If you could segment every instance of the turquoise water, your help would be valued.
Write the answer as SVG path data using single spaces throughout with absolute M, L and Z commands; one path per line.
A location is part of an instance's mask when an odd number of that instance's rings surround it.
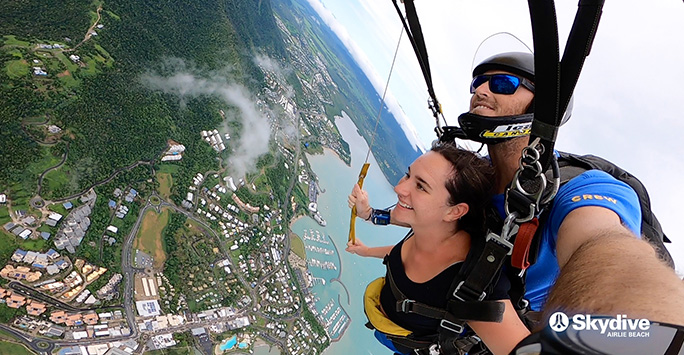
M 321 214 L 327 222 L 327 227 L 321 227 L 311 218 L 302 218 L 293 224 L 292 231 L 302 237 L 305 230 L 318 230 L 323 235 L 330 235 L 338 250 L 332 255 L 325 255 L 307 250 L 307 258 L 315 258 L 321 261 L 331 261 L 336 264 L 338 270 L 326 270 L 312 266 L 308 267 L 314 277 L 325 279 L 325 285 L 319 284 L 313 287 L 313 292 L 319 299 L 316 303 L 316 308 L 320 311 L 332 300 L 333 305 L 326 318 L 332 317 L 337 307 L 341 305 L 342 309 L 337 316 L 332 319 L 330 329 L 337 323 L 343 324 L 343 316 L 351 319 L 340 340 L 331 344 L 324 354 L 389 354 L 390 352 L 376 341 L 372 332 L 365 327 L 366 320 L 363 310 L 363 293 L 367 284 L 376 278 L 384 275 L 384 266 L 379 258 L 364 258 L 344 252 L 348 236 L 350 210 L 347 205 L 347 197 L 358 177 L 360 169 L 364 162 L 368 147 L 349 118 L 336 119 L 337 125 L 345 140 L 349 143 L 352 153 L 352 166 L 348 167 L 333 153 L 327 150 L 324 155 L 309 156 L 309 161 L 319 180 L 321 188 L 326 192 L 319 195 L 318 204 Z M 369 159 L 371 166 L 364 183 L 364 189 L 368 191 L 372 206 L 380 209 L 396 203 L 396 195 L 380 170 L 372 155 Z M 357 219 L 356 226 L 356 236 L 369 246 L 389 245 L 398 242 L 405 233 L 405 229 L 392 226 L 387 227 L 375 226 Z M 332 244 L 326 245 L 309 240 L 304 240 L 305 244 L 334 250 Z M 339 278 L 342 283 L 331 280 L 335 278 Z M 346 286 L 349 296 L 342 286 Z
M 277 347 L 272 347 L 272 348 L 267 345 L 262 345 L 264 346 L 256 346 L 254 349 L 253 355 L 279 355 L 280 353 Z
M 234 347 L 236 344 L 237 342 L 235 334 L 232 338 L 226 340 L 225 343 L 221 344 L 220 346 L 220 350 L 225 351 L 230 349 Z

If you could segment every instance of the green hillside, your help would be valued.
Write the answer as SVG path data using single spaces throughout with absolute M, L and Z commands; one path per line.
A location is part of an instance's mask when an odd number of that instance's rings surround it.
M 169 58 L 180 59 L 185 65 L 208 73 L 218 70 L 226 71 L 249 86 L 258 87 L 263 79 L 261 72 L 252 60 L 253 52 L 261 50 L 285 56 L 280 34 L 273 21 L 269 1 L 155 1 L 116 0 L 105 2 L 48 1 L 2 2 L 0 9 L 0 124 L 4 128 L 0 133 L 0 183 L 18 189 L 35 190 L 42 162 L 61 158 L 66 148 L 64 144 L 50 145 L 57 141 L 68 142 L 68 158 L 63 166 L 47 175 L 41 195 L 47 198 L 60 198 L 79 191 L 110 176 L 116 170 L 141 161 L 153 160 L 165 147 L 168 138 L 182 143 L 194 154 L 180 162 L 181 183 L 186 184 L 190 173 L 211 168 L 216 162 L 211 148 L 201 142 L 198 131 L 215 128 L 221 120 L 218 109 L 229 110 L 225 103 L 210 98 L 194 99 L 180 107 L 177 98 L 151 91 L 143 86 L 139 79 L 140 75 L 152 70 L 162 74 L 177 67 L 168 64 Z M 94 28 L 96 35 L 79 45 L 89 27 L 99 19 L 100 28 Z M 55 135 L 46 132 L 45 126 L 50 124 L 58 125 L 63 131 Z M 47 75 L 35 75 L 33 67 L 41 67 Z M 81 57 L 78 63 L 68 58 L 71 54 Z M 40 45 L 58 45 L 58 48 L 46 48 Z M 45 125 L 31 125 L 32 120 Z

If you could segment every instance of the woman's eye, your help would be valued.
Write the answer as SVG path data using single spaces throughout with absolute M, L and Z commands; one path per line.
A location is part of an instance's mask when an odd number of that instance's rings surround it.
M 417 189 L 422 191 L 426 191 L 425 190 L 422 184 L 418 183 L 417 185 Z
M 404 175 L 404 176 L 406 179 L 410 178 L 410 175 L 407 171 Z

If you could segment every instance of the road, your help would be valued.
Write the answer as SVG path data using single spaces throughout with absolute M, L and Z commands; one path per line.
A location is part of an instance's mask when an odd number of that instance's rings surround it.
M 110 309 L 120 308 L 120 305 L 116 305 L 104 307 L 82 308 L 74 307 L 55 298 L 38 291 L 17 281 L 10 281 L 8 285 L 13 291 L 25 297 L 37 300 L 60 309 L 63 309 L 70 312 L 82 312 L 86 311 Z
M 55 348 L 55 344 L 47 341 L 41 338 L 35 338 L 25 334 L 26 333 L 21 332 L 16 329 L 4 324 L 0 324 L 0 329 L 7 332 L 11 334 L 21 341 L 32 350 L 37 353 L 42 354 L 51 354 Z
M 69 142 L 66 142 L 66 149 L 61 161 L 56 165 L 47 169 L 39 176 L 37 190 L 37 195 L 40 196 L 40 194 L 42 187 L 43 180 L 46 174 L 49 172 L 58 168 L 64 164 L 68 157 L 69 147 Z
M 123 290 L 125 318 L 131 332 L 128 336 L 81 340 L 71 340 L 34 338 L 18 330 L 5 325 L 0 325 L 0 329 L 4 329 L 15 336 L 34 351 L 43 354 L 51 354 L 56 347 L 80 345 L 93 345 L 129 339 L 138 339 L 141 334 L 135 321 L 136 313 L 134 302 L 134 274 L 142 270 L 133 266 L 133 243 L 146 212 L 150 209 L 155 209 L 158 213 L 161 208 L 169 208 L 193 221 L 214 237 L 218 241 L 221 251 L 230 261 L 232 265 L 237 265 L 233 262 L 230 252 L 226 250 L 219 234 L 203 221 L 197 218 L 190 212 L 164 200 L 154 192 L 147 200 L 145 205 L 140 211 L 137 219 L 129 234 L 125 238 L 122 249 L 122 272 L 124 280 Z M 258 297 L 255 291 L 238 271 L 236 276 L 250 294 L 252 300 L 251 305 L 240 309 L 234 316 L 189 323 L 145 334 L 149 335 L 185 331 L 192 328 L 208 326 L 217 322 L 223 322 L 230 321 L 248 314 L 248 308 L 255 307 Z M 18 282 L 12 282 L 9 286 L 18 293 L 31 297 L 72 312 L 84 310 L 66 304 L 49 296 L 42 294 Z M 94 184 L 83 192 L 61 199 L 49 202 L 59 202 L 68 200 L 78 197 L 92 188 L 109 182 L 121 171 L 131 169 L 141 164 L 151 164 L 153 161 L 138 161 L 130 166 L 117 169 L 109 178 Z M 259 311 L 255 312 L 266 319 L 286 321 L 298 318 L 301 313 L 301 305 L 294 315 L 283 317 L 272 317 Z M 268 341 L 285 349 L 284 341 L 274 338 L 265 333 L 259 334 Z M 296 171 L 291 178 L 286 200 L 289 200 L 296 181 Z M 289 238 L 285 238 L 283 248 L 283 255 L 288 255 L 290 246 Z M 259 280 L 260 282 L 272 276 L 278 269 L 274 269 Z M 297 144 L 295 162 L 299 160 L 300 150 Z M 155 205 L 150 202 L 153 197 L 161 202 Z M 284 209 L 283 220 L 287 221 L 287 211 Z M 59 166 L 66 160 L 66 153 Z M 289 234 L 289 225 L 285 231 Z M 117 308 L 121 306 L 113 306 L 108 308 Z

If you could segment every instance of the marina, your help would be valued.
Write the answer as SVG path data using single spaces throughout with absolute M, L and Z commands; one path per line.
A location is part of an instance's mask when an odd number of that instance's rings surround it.
M 322 310 L 321 313 L 322 316 L 326 316 L 330 311 L 334 305 L 334 300 L 331 299 Z
M 321 235 L 320 231 L 311 229 L 305 229 L 303 235 L 303 239 L 327 245 L 331 244 L 327 237 Z
M 320 268 L 326 270 L 337 270 L 338 268 L 333 261 L 322 261 L 315 259 L 312 258 L 307 260 L 307 264 L 310 266 Z
M 305 246 L 306 250 L 321 254 L 327 255 L 331 255 L 334 254 L 334 251 L 329 249 L 312 245 L 307 245 Z

